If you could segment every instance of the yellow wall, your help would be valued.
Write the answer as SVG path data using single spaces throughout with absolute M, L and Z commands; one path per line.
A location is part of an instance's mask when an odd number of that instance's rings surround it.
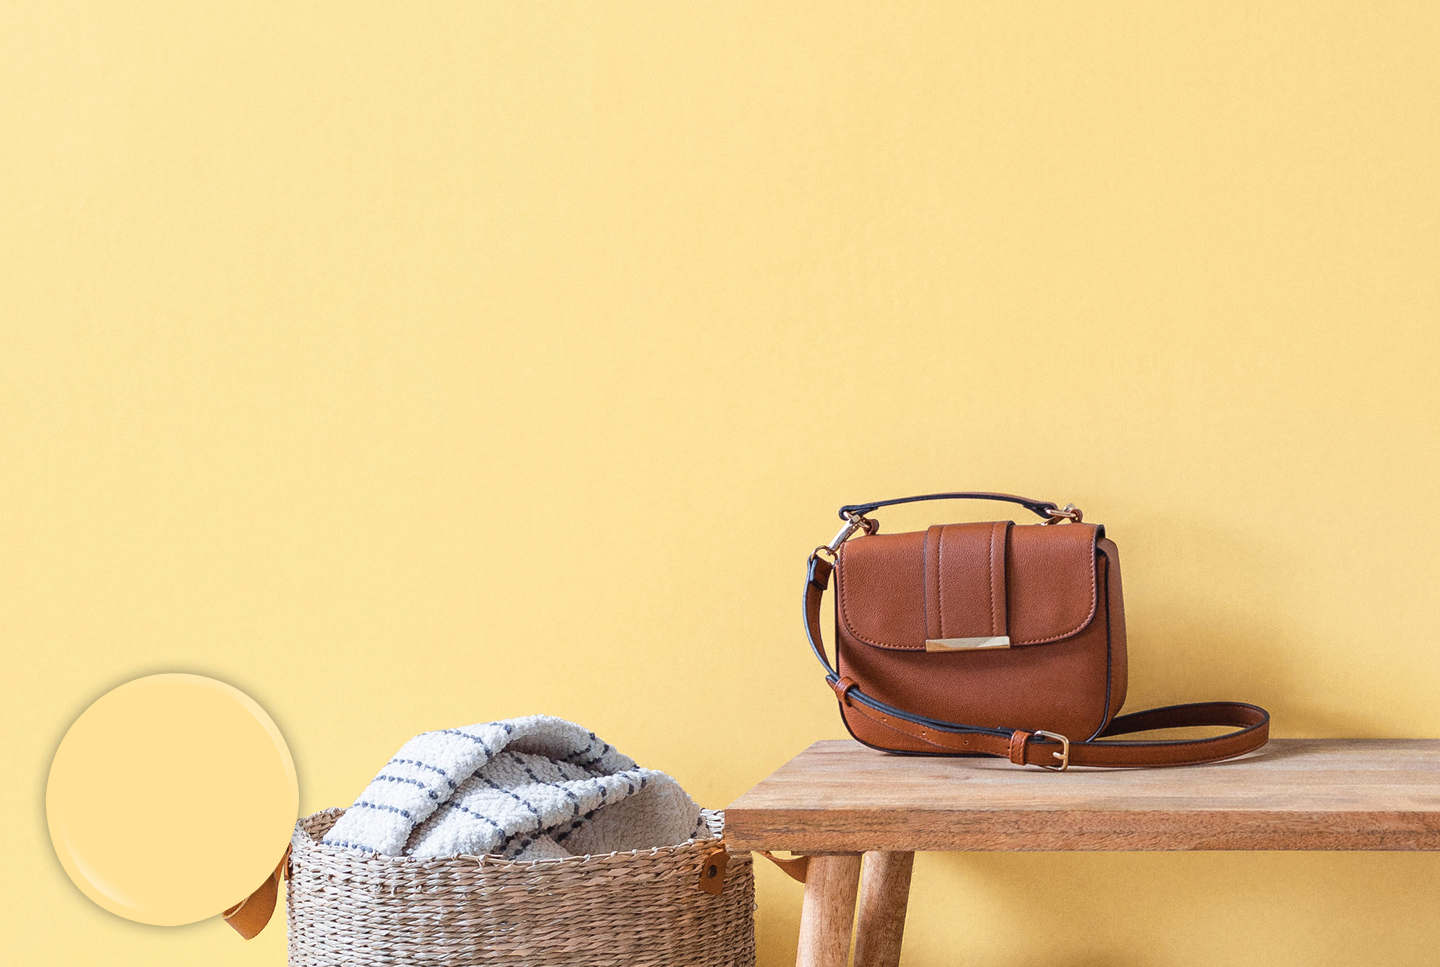
M 1217 697 L 1268 704 L 1279 735 L 1440 736 L 1436 502 L 1440 288 L 1440 7 L 1417 3 L 950 4 L 46 3 L 0 5 L 0 638 L 4 658 L 1 924 L 7 963 L 282 964 L 283 930 L 244 945 L 216 920 L 179 930 L 134 926 L 93 907 L 65 878 L 44 834 L 43 789 L 49 758 L 70 720 L 96 695 L 132 676 L 173 669 L 217 676 L 245 690 L 270 710 L 295 751 L 305 811 L 348 802 L 390 752 L 415 731 L 544 710 L 577 720 L 721 806 L 814 739 L 844 734 L 797 625 L 802 562 L 844 503 L 940 488 L 992 488 L 1078 502 L 1123 548 L 1132 651 L 1131 705 Z M 906 965 L 1418 965 L 1431 960 L 1440 861 L 1427 855 L 926 855 L 917 869 Z M 759 882 L 762 965 L 791 959 L 800 888 L 766 869 Z M 933 507 L 886 517 L 891 531 L 971 509 Z

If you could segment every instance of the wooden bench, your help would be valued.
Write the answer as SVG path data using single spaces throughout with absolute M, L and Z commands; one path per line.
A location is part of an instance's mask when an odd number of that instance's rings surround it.
M 803 967 L 845 967 L 855 932 L 855 967 L 894 967 L 898 965 L 914 851 L 1225 850 L 1440 850 L 1440 740 L 1277 739 L 1248 757 L 1208 765 L 1162 769 L 1045 771 L 1019 768 L 997 759 L 904 757 L 882 754 L 848 740 L 817 742 L 734 802 L 726 811 L 725 839 L 734 850 L 789 850 L 806 858 L 792 867 L 805 881 L 797 963 Z

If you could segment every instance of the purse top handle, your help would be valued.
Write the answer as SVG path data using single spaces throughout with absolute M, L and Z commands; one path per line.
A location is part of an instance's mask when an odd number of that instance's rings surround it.
M 1083 514 L 1071 503 L 1062 508 L 1053 502 L 1000 493 L 982 492 L 947 492 L 890 499 L 861 504 L 847 505 L 840 508 L 839 515 L 842 519 L 849 521 L 882 507 L 916 502 L 936 500 L 966 499 L 999 501 L 1019 504 L 1044 519 L 1047 524 L 1062 520 L 1081 521 Z

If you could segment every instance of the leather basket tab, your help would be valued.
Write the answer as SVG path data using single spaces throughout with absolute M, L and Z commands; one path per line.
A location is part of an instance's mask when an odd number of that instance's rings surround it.
M 728 861 L 728 852 L 723 845 L 709 852 L 703 860 L 700 876 L 699 887 L 702 891 L 716 895 L 720 895 L 723 889 Z

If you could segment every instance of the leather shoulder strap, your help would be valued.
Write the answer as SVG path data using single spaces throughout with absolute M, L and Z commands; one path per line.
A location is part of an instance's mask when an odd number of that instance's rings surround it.
M 810 646 L 826 671 L 826 681 L 846 707 L 931 746 L 937 754 L 982 753 L 1010 759 L 1014 764 L 1061 768 L 1072 766 L 1130 767 L 1188 765 L 1233 758 L 1261 748 L 1267 743 L 1270 717 L 1264 709 L 1247 703 L 1218 702 L 1177 705 L 1121 715 L 1112 720 L 1096 740 L 1076 741 L 1049 733 L 965 725 L 919 716 L 894 707 L 865 694 L 854 680 L 840 676 L 825 654 L 820 631 L 821 603 L 834 566 L 814 553 L 809 562 L 804 597 L 804 621 Z M 1099 741 L 1120 735 L 1163 729 L 1197 726 L 1232 726 L 1236 731 L 1209 738 L 1180 740 Z

